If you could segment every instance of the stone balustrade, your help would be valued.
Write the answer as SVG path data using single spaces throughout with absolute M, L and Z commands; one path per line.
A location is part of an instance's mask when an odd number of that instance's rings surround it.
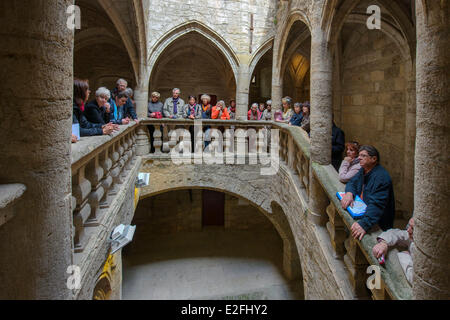
M 399 266 L 387 259 L 384 267 L 380 267 L 380 281 L 378 289 L 368 290 L 367 281 L 371 274 L 367 272 L 369 266 L 380 266 L 372 254 L 372 249 L 376 242 L 376 235 L 368 234 L 360 241 L 353 239 L 349 231 L 354 221 L 347 211 L 343 210 L 336 196 L 336 192 L 345 190 L 345 186 L 339 182 L 338 175 L 331 165 L 325 166 L 310 162 L 310 141 L 308 135 L 301 128 L 275 122 L 253 121 L 231 121 L 207 120 L 202 122 L 203 128 L 217 129 L 223 133 L 223 145 L 221 146 L 225 160 L 235 156 L 241 145 L 247 152 L 246 158 L 251 159 L 252 155 L 256 150 L 251 150 L 252 142 L 248 136 L 238 135 L 239 129 L 249 131 L 254 128 L 257 134 L 262 133 L 256 144 L 259 151 L 270 152 L 268 148 L 271 144 L 270 129 L 279 129 L 279 160 L 284 165 L 294 174 L 294 179 L 298 179 L 300 187 L 303 188 L 304 203 L 308 203 L 310 188 L 310 179 L 317 179 L 320 183 L 318 187 L 320 192 L 315 192 L 315 196 L 324 197 L 318 201 L 325 204 L 323 212 L 315 212 L 320 216 L 316 223 L 319 228 L 324 228 L 328 234 L 330 243 L 336 259 L 343 265 L 343 269 L 347 270 L 348 278 L 355 299 L 412 299 L 412 289 Z M 175 139 L 174 131 L 178 129 L 184 129 L 193 131 L 194 121 L 190 120 L 176 120 L 161 119 L 157 120 L 145 120 L 141 122 L 141 126 L 155 125 L 154 138 L 155 153 L 150 153 L 148 130 L 139 130 L 138 139 L 144 152 L 138 155 L 150 157 L 167 158 L 169 154 L 180 142 Z M 194 138 L 201 143 L 202 136 L 198 135 Z M 190 138 L 187 144 L 191 144 Z
M 73 211 L 74 245 L 75 253 L 82 253 L 86 246 L 95 228 L 101 225 L 104 215 L 108 213 L 115 198 L 118 194 L 132 167 L 136 161 L 136 133 L 137 125 L 122 126 L 120 131 L 109 136 L 83 138 L 76 144 L 72 145 L 72 205 Z

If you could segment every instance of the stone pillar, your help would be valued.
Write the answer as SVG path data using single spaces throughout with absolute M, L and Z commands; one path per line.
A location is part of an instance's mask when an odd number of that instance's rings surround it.
M 237 105 L 236 116 L 236 120 L 246 121 L 248 112 L 249 102 L 249 82 L 250 84 L 249 77 L 251 76 L 249 73 L 249 66 L 246 64 L 242 64 L 239 68 L 238 72 L 237 87 L 236 101 Z
M 317 26 L 312 32 L 311 57 L 311 160 L 322 165 L 327 165 L 331 163 L 332 118 L 332 106 L 333 102 L 332 91 L 332 54 L 323 31 Z
M 134 92 L 134 96 L 136 104 L 136 112 L 139 120 L 140 119 L 147 118 L 148 114 L 149 83 L 148 80 L 147 81 L 143 81 L 142 84 L 137 87 L 136 88 Z
M 415 224 L 414 237 L 416 248 L 414 252 L 414 271 L 413 294 L 415 299 L 450 299 L 450 238 L 448 234 L 450 227 L 450 217 L 449 213 L 450 201 L 449 191 L 450 187 L 448 156 L 448 151 L 450 147 L 450 72 L 450 3 L 446 1 L 416 1 L 417 41 L 416 79 L 417 107 L 415 169 L 415 201 L 414 210 Z
M 331 164 L 332 137 L 332 105 L 333 101 L 332 90 L 332 56 L 324 34 L 320 27 L 316 27 L 312 32 L 311 57 L 311 159 L 311 163 L 317 163 L 321 165 L 327 165 Z M 327 216 L 326 211 L 329 201 L 313 171 L 312 166 L 310 168 L 309 201 L 310 217 L 313 222 L 320 225 L 325 225 Z
M 281 101 L 283 97 L 283 79 L 281 79 L 281 76 L 278 71 L 278 73 L 274 73 L 274 75 L 272 79 L 272 104 L 274 111 L 281 111 L 282 107 L 282 103 Z
M 68 6 L 73 5 L 73 0 L 13 0 L 0 2 L 0 9 L 3 14 L 0 23 L 1 40 L 0 55 L 3 79 L 0 83 L 1 104 L 0 131 L 2 154 L 0 158 L 0 183 L 24 183 L 28 189 L 17 204 L 17 215 L 0 228 L 0 250 L 1 254 L 0 273 L 0 299 L 72 299 L 72 292 L 66 287 L 68 276 L 66 270 L 72 264 L 73 240 L 72 236 L 71 159 L 71 138 L 73 75 L 73 32 L 66 27 L 69 16 L 66 12 Z

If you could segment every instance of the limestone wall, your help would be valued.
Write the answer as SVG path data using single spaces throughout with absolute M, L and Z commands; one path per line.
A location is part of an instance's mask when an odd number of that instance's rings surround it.
M 194 190 L 190 189 L 173 191 L 140 200 L 132 223 L 138 226 L 134 241 L 130 246 L 131 250 L 139 250 L 139 243 L 145 242 L 147 237 L 155 235 L 165 235 L 183 231 L 194 232 L 202 230 L 202 190 L 198 189 Z M 266 217 L 247 201 L 227 194 L 225 197 L 225 228 L 239 230 L 264 230 L 273 228 L 272 224 Z
M 274 23 L 276 1 L 266 0 L 245 0 L 237 1 L 215 0 L 151 0 L 148 15 L 148 47 L 150 51 L 157 41 L 170 30 L 187 21 L 196 20 L 206 25 L 222 37 L 233 49 L 238 54 L 246 54 L 249 52 L 250 39 L 250 14 L 254 13 L 254 24 L 253 51 L 260 47 L 270 36 L 274 25 Z

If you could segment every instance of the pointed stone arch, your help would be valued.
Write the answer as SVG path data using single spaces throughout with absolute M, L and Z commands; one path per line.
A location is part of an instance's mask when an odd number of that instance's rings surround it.
M 276 61 L 274 61 L 274 65 L 275 65 L 279 68 L 281 67 L 285 50 L 287 40 L 291 29 L 295 22 L 300 21 L 304 23 L 307 27 L 310 34 L 312 29 L 311 24 L 307 15 L 304 11 L 296 10 L 291 13 L 281 29 L 282 30 L 281 34 L 281 38 L 278 44 L 277 51 L 278 52 Z
M 217 33 L 199 21 L 188 21 L 174 28 L 166 33 L 154 46 L 150 53 L 148 61 L 148 68 L 150 76 L 153 72 L 153 70 L 165 49 L 167 48 L 179 38 L 191 32 L 195 32 L 212 42 L 215 46 L 224 56 L 232 68 L 235 79 L 238 79 L 238 70 L 240 63 L 238 58 L 231 46 Z
M 134 41 L 131 32 L 122 19 L 116 7 L 112 1 L 106 0 L 97 0 L 100 5 L 104 10 L 112 21 L 124 44 L 131 61 L 133 67 L 133 71 L 137 82 L 138 81 L 140 72 L 140 47 L 146 43 L 139 42 L 137 45 Z M 137 27 L 142 30 L 143 28 L 142 24 L 143 20 L 140 20 L 141 24 L 134 22 Z M 134 0 L 133 5 L 134 10 L 140 7 Z M 142 16 L 142 12 L 136 15 L 136 11 L 132 18 L 136 18 L 136 16 Z M 143 38 L 140 35 L 139 39 Z
M 252 76 L 258 63 L 263 56 L 274 47 L 274 38 L 272 37 L 269 39 L 262 45 L 257 49 L 253 55 L 250 60 L 249 67 L 249 74 Z M 249 84 L 250 86 L 251 79 L 250 77 L 249 80 Z

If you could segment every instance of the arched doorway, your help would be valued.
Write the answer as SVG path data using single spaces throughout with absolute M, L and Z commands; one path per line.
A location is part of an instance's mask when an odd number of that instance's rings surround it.
M 283 95 L 292 97 L 295 102 L 304 102 L 310 100 L 310 64 L 311 42 L 311 35 L 308 27 L 304 22 L 297 20 L 292 25 L 287 36 L 283 52 L 281 63 L 281 76 L 283 80 Z
M 258 103 L 265 102 L 271 98 L 272 84 L 273 52 L 274 50 L 270 49 L 261 57 L 255 67 L 251 77 L 249 89 L 249 101 L 250 105 L 253 103 Z
M 229 100 L 235 98 L 236 92 L 236 82 L 233 70 L 224 54 L 221 51 L 213 42 L 197 31 L 193 31 L 179 37 L 164 49 L 157 60 L 152 71 L 150 81 L 150 92 L 156 91 L 160 92 L 163 100 L 171 96 L 173 87 L 181 88 L 181 96 L 187 103 L 187 96 L 192 95 L 198 97 L 199 94 L 205 93 L 216 96 L 218 100 L 224 100 L 228 103 Z
M 289 231 L 285 230 L 286 226 L 275 214 L 272 222 L 249 201 L 224 193 L 224 208 L 225 217 L 223 226 L 206 226 L 202 224 L 204 202 L 202 198 L 205 194 L 203 189 L 184 189 L 164 193 L 141 200 L 137 209 L 133 223 L 138 226 L 133 243 L 124 249 L 123 298 L 128 299 L 297 299 L 303 299 L 301 270 L 295 243 L 286 244 Z M 287 257 L 295 261 L 287 271 L 285 266 Z M 286 277 L 285 273 L 293 269 L 298 269 Z

